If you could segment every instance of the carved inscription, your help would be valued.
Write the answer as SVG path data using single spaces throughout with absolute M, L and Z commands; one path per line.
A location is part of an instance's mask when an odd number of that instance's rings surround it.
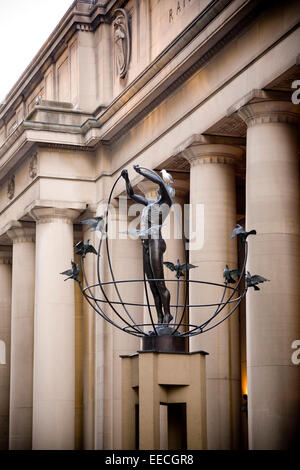
M 175 20 L 178 15 L 182 14 L 184 10 L 186 7 L 187 6 L 193 2 L 193 0 L 176 0 L 175 3 L 174 7 L 169 9 L 169 23 L 171 23 Z

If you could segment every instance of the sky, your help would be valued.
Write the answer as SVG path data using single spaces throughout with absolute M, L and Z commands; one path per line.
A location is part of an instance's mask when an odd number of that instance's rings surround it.
M 17 81 L 36 54 L 52 32 L 74 0 L 0 0 L 0 103 L 4 101 L 5 97 Z

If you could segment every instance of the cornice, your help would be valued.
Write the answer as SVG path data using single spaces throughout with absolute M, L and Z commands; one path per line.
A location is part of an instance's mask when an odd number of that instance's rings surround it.
M 94 117 L 77 126 L 60 126 L 54 123 L 49 123 L 29 121 L 25 121 L 10 138 L 15 142 L 25 131 L 30 131 L 30 137 L 25 137 L 34 141 L 38 141 L 38 131 L 47 130 L 53 133 L 53 142 L 43 142 L 43 145 L 57 146 L 61 148 L 94 149 L 106 139 L 112 142 L 121 136 L 131 127 L 161 101 L 167 97 L 178 86 L 215 54 L 245 26 L 252 14 L 254 15 L 257 2 L 244 2 L 238 13 L 238 18 L 234 20 L 239 21 L 237 25 L 233 22 L 234 15 L 227 21 L 223 38 L 218 30 L 218 39 L 212 47 L 207 46 L 207 50 L 202 56 L 198 48 L 190 50 L 190 54 L 185 57 L 184 67 L 186 67 L 185 71 L 178 66 L 174 68 L 174 77 L 164 76 L 164 90 L 152 88 L 149 92 L 140 97 L 138 102 L 132 102 L 136 99 L 137 81 L 132 82 L 122 95 L 119 95 L 109 108 L 103 109 Z M 148 68 L 137 80 L 141 80 L 138 85 L 143 87 L 145 83 L 151 85 L 151 75 L 158 64 L 154 62 L 148 67 L 153 68 L 147 77 Z M 178 62 L 182 49 L 183 42 L 181 42 L 181 50 L 178 43 L 172 43 L 169 47 L 177 47 L 177 53 L 175 49 L 171 52 L 175 54 L 173 60 Z M 125 106 L 122 110 L 123 102 L 125 98 L 130 102 L 130 112 L 125 112 Z M 123 112 L 122 119 L 113 122 L 109 122 L 119 116 L 113 116 L 118 111 Z M 64 135 L 60 143 L 54 142 L 58 132 Z M 195 56 L 202 57 L 192 65 Z M 9 141 L 6 147 L 3 151 L 7 150 L 12 141 Z M 178 41 L 183 40 L 183 36 L 179 35 Z M 185 30 L 182 34 L 187 34 L 186 41 L 189 33 Z M 161 72 L 165 65 L 162 61 Z M 168 61 L 172 56 L 167 56 Z M 171 78 L 175 80 L 170 83 Z M 190 47 L 191 43 L 187 43 Z M 156 92 L 158 96 L 155 98 Z
M 117 7 L 122 3 L 120 0 L 102 1 L 101 4 L 96 1 L 86 2 L 78 0 L 74 0 L 52 33 L 41 47 L 7 95 L 4 102 L 0 104 L 0 119 L 19 101 L 23 99 L 25 89 L 34 82 L 38 80 L 40 72 L 48 66 L 52 62 L 55 55 L 59 54 L 59 50 L 63 47 L 72 36 L 76 30 L 87 31 L 93 31 L 102 23 L 111 22 L 112 10 Z
M 215 55 L 243 29 L 260 11 L 259 0 L 241 2 L 233 11 L 227 12 L 226 7 L 233 2 L 224 1 L 218 2 L 211 2 L 179 36 L 134 80 L 129 85 L 110 105 L 97 116 L 93 126 L 101 127 L 100 138 L 111 143 L 118 139 L 160 103 Z M 203 40 L 201 33 L 208 26 L 213 23 L 214 19 L 224 11 L 223 23 L 218 27 Z M 88 126 L 89 120 L 82 127 Z M 142 97 L 138 96 L 142 89 Z M 129 101 L 133 103 L 128 106 Z
M 93 31 L 96 26 L 93 26 L 96 16 L 105 18 L 106 12 L 106 7 L 102 5 L 95 5 L 95 8 L 90 9 L 88 4 L 84 5 L 82 9 L 76 9 L 78 2 L 75 0 L 62 18 L 53 32 L 39 50 L 33 59 L 7 95 L 4 102 L 0 108 L 0 120 L 7 113 L 25 91 L 28 86 L 32 87 L 33 82 L 38 82 L 42 70 L 46 69 L 49 64 L 53 61 L 53 57 L 60 54 L 60 49 L 63 53 L 64 46 L 72 36 L 76 30 Z M 97 25 L 101 23 L 101 18 Z
M 173 58 L 189 43 L 227 7 L 231 0 L 221 0 L 217 1 L 213 0 L 177 38 L 134 80 L 129 85 L 111 104 L 106 110 L 95 116 L 97 120 L 97 126 L 101 126 L 108 120 L 134 95 L 142 88 Z M 38 70 L 42 70 L 44 63 L 54 55 L 53 43 L 63 44 L 68 33 L 70 38 L 72 27 L 74 32 L 77 28 L 86 30 L 90 28 L 95 24 L 96 16 L 101 16 L 103 22 L 108 19 L 111 21 L 112 11 L 120 2 L 110 2 L 106 7 L 95 5 L 94 13 L 91 11 L 80 12 L 76 11 L 74 2 L 55 30 L 30 64 L 6 98 L 6 102 L 0 111 L 0 120 L 24 90 L 31 74 L 36 75 Z M 228 33 L 229 24 L 234 23 L 236 15 L 239 19 L 252 11 L 258 2 L 258 0 L 249 1 L 245 0 L 232 17 L 226 19 L 222 28 L 224 27 L 224 34 Z M 192 63 L 192 56 L 190 56 L 186 68 L 190 70 Z M 237 32 L 239 31 L 234 24 L 232 29 Z M 167 83 L 165 88 L 168 89 L 171 83 Z M 78 15 L 82 17 L 78 23 Z M 33 76 L 31 76 L 30 82 L 33 82 Z M 90 125 L 87 120 L 87 129 Z M 220 35 L 220 31 L 218 31 L 218 38 Z M 86 132 L 86 127 L 82 132 Z M 230 39 L 228 38 L 224 44 Z M 210 56 L 214 54 L 214 50 Z

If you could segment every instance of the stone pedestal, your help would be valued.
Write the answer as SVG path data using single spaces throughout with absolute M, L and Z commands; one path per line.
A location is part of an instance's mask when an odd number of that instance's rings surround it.
M 205 353 L 201 351 L 190 353 L 169 353 L 145 352 L 141 351 L 131 356 L 122 356 L 122 449 L 131 450 L 135 449 L 146 450 L 161 450 L 161 433 L 168 428 L 164 449 L 207 449 L 206 422 L 206 398 Z M 168 423 L 162 423 L 165 413 L 161 413 L 161 405 L 167 406 Z M 173 413 L 172 409 L 177 405 L 181 412 Z

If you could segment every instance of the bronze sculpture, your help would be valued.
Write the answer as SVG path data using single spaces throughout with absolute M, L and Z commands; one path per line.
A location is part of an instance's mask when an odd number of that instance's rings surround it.
M 88 225 L 92 231 L 98 231 L 100 236 L 98 250 L 94 249 L 88 239 L 84 244 L 81 240 L 75 245 L 76 254 L 81 254 L 81 271 L 76 263 L 72 261 L 72 268 L 60 273 L 77 282 L 82 293 L 88 303 L 102 318 L 115 327 L 129 334 L 142 338 L 142 350 L 169 351 L 187 351 L 187 338 L 207 332 L 215 328 L 231 316 L 236 310 L 245 296 L 249 287 L 259 290 L 258 284 L 269 280 L 258 275 L 245 274 L 248 254 L 248 236 L 257 234 L 255 230 L 246 231 L 242 226 L 238 225 L 233 230 L 231 238 L 238 236 L 241 242 L 240 249 L 244 250 L 243 263 L 240 269 L 232 269 L 226 264 L 223 274 L 224 284 L 188 278 L 189 269 L 198 267 L 189 263 L 184 235 L 182 232 L 182 240 L 184 247 L 184 260 L 176 263 L 162 260 L 166 249 L 166 244 L 162 236 L 162 227 L 174 202 L 175 189 L 170 185 L 172 177 L 166 170 L 162 170 L 162 178 L 156 171 L 134 164 L 135 171 L 158 186 L 157 198 L 153 200 L 134 192 L 126 168 L 121 172 L 113 184 L 107 201 L 105 213 L 101 216 L 81 221 L 84 224 Z M 122 177 L 126 183 L 127 194 L 132 200 L 144 206 L 141 212 L 140 230 L 128 230 L 127 233 L 141 239 L 143 252 L 143 279 L 115 279 L 109 244 L 109 213 L 115 187 Z M 188 300 L 189 285 L 197 286 L 202 285 L 220 287 L 218 299 L 205 304 L 191 303 Z M 123 299 L 118 286 L 128 284 L 144 285 L 145 295 L 145 302 L 135 301 L 131 302 Z M 193 324 L 188 320 L 184 323 L 184 315 L 191 310 L 214 307 L 214 311 L 201 325 L 197 321 Z M 85 269 L 85 256 L 90 253 L 97 256 L 97 283 L 89 284 Z M 136 321 L 136 307 L 147 307 L 150 321 Z M 166 282 L 176 282 L 177 288 L 176 303 L 170 305 L 170 293 L 166 286 Z M 105 249 L 105 267 L 111 280 L 102 279 L 100 266 L 101 252 Z M 175 273 L 175 279 L 164 279 L 164 265 Z M 154 299 L 154 305 L 149 302 L 147 286 L 150 286 Z M 185 290 L 184 302 L 179 303 L 180 286 Z M 156 308 L 158 322 L 154 321 L 151 308 Z M 111 286 L 113 290 L 107 295 L 106 288 Z M 174 319 L 169 310 L 174 308 Z M 116 300 L 111 297 L 112 293 L 116 296 Z M 136 290 L 140 297 L 140 289 Z M 177 313 L 180 307 L 181 314 Z
M 135 171 L 154 183 L 158 185 L 157 199 L 155 201 L 138 194 L 135 194 L 130 182 L 127 169 L 124 169 L 121 174 L 125 181 L 128 196 L 136 202 L 145 206 L 141 214 L 140 227 L 142 231 L 148 231 L 145 235 L 141 235 L 143 254 L 144 271 L 149 281 L 150 288 L 154 299 L 158 319 L 158 323 L 169 324 L 173 317 L 170 312 L 170 293 L 165 284 L 164 277 L 163 255 L 166 250 L 166 243 L 162 237 L 161 228 L 170 211 L 170 209 L 174 201 L 175 190 L 172 186 L 168 185 L 155 173 L 151 173 L 140 168 L 139 165 L 134 165 Z

